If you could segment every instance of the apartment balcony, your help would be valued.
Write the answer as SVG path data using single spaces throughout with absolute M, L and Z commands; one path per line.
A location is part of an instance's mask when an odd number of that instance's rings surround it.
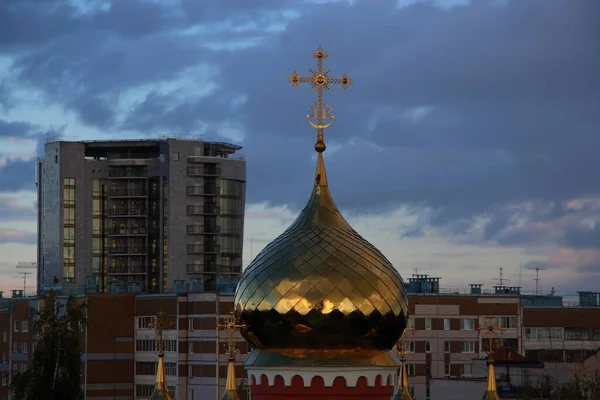
M 187 225 L 187 234 L 192 235 L 212 235 L 219 234 L 221 230 L 220 226 L 210 224 L 208 225 L 195 224 L 191 225 Z
M 221 211 L 221 208 L 212 203 L 208 203 L 203 206 L 197 205 L 187 205 L 187 215 L 219 215 Z
M 141 266 L 130 266 L 122 265 L 124 266 L 109 267 L 108 270 L 108 274 L 111 275 L 130 275 L 145 274 L 147 273 L 147 269 L 145 267 Z
M 129 170 L 122 170 L 109 170 L 109 179 L 147 179 L 147 174 L 146 170 L 133 169 Z
M 203 166 L 187 166 L 187 175 L 194 177 L 200 177 L 205 176 L 216 177 L 220 175 L 220 166 L 216 165 L 212 166 L 205 165 Z
M 220 249 L 220 246 L 216 244 L 210 243 L 207 243 L 203 244 L 188 244 L 187 247 L 187 254 L 215 254 L 219 253 Z
M 220 194 L 220 187 L 218 186 L 214 186 L 210 185 L 212 186 L 204 186 L 204 195 L 216 195 Z
M 109 191 L 109 197 L 114 198 L 130 198 L 143 197 L 147 197 L 148 194 L 146 189 L 135 189 L 121 188 L 117 188 L 119 189 Z
M 147 230 L 145 226 L 141 227 L 124 227 L 110 228 L 108 231 L 109 236 L 143 236 L 147 235 Z
M 190 274 L 216 274 L 218 271 L 218 266 L 215 264 L 210 265 L 202 264 L 187 264 L 187 273 Z
M 108 247 L 108 254 L 115 255 L 143 255 L 147 253 L 147 246 L 118 246 L 116 247 Z
M 108 210 L 108 215 L 112 217 L 147 217 L 147 209 L 143 208 L 134 208 L 121 207 L 117 208 Z

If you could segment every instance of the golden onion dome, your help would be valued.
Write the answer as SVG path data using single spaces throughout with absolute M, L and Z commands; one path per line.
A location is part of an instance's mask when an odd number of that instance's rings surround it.
M 316 175 L 312 194 L 306 206 L 292 225 L 261 252 L 243 272 L 235 294 L 236 315 L 248 326 L 241 331 L 246 340 L 256 349 L 289 350 L 299 349 L 320 350 L 389 350 L 397 343 L 407 323 L 407 297 L 402 277 L 381 252 L 356 232 L 345 220 L 336 206 L 329 191 L 322 152 L 318 152 Z

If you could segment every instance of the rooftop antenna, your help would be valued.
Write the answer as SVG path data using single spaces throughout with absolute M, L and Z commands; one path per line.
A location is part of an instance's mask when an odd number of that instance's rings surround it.
M 19 272 L 19 274 L 23 276 L 24 284 L 24 292 L 26 291 L 27 285 L 27 275 L 31 275 L 31 273 L 29 272 Z
M 17 263 L 16 268 L 20 269 L 22 268 L 33 269 L 37 268 L 37 262 L 25 262 L 21 261 Z
M 536 272 L 536 277 L 534 280 L 536 283 L 536 289 L 535 294 L 538 295 L 539 291 L 539 281 L 541 280 L 539 277 L 539 271 L 542 270 L 547 270 L 544 268 L 536 267 L 534 268 L 527 268 L 530 270 L 535 270 Z
M 508 281 L 511 279 L 504 278 L 503 275 L 503 268 L 499 268 L 499 279 L 497 278 L 493 278 L 494 281 L 499 281 L 499 286 L 502 287 L 504 286 L 504 282 Z

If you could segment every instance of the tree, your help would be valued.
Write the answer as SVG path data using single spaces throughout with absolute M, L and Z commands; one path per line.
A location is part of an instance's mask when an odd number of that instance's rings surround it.
M 563 385 L 557 388 L 553 393 L 552 400 L 594 400 L 599 398 L 600 392 L 600 377 L 597 373 L 590 377 L 581 377 L 577 375 L 573 377 Z
M 13 377 L 11 381 L 11 388 L 14 400 L 78 400 L 83 398 L 83 392 L 81 388 L 82 366 L 81 358 L 82 350 L 82 331 L 87 322 L 87 303 L 70 296 L 64 306 L 54 291 L 50 291 L 48 295 L 42 296 L 43 305 L 39 311 L 30 307 L 30 316 L 33 320 L 33 333 L 37 340 L 37 346 L 34 352 L 32 364 L 25 372 L 13 372 Z

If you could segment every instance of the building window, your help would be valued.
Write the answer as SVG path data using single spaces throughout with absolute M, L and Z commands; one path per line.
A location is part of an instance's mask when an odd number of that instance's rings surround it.
M 415 394 L 414 396 L 415 389 L 413 388 L 415 387 L 409 386 L 409 391 L 411 395 L 411 397 L 413 397 L 414 399 Z
M 426 367 L 425 370 L 426 377 L 431 377 L 431 366 L 428 362 L 425 366 Z
M 431 351 L 431 342 L 429 341 L 425 341 L 425 351 L 426 353 L 430 353 Z
M 19 353 L 19 343 L 15 341 L 14 343 L 13 341 L 13 353 Z
M 408 318 L 407 329 L 415 329 L 415 321 L 413 317 L 410 317 Z
M 407 372 L 408 376 L 415 376 L 415 365 L 413 364 L 407 364 Z
M 20 365 L 20 369 L 22 373 L 27 371 L 28 367 L 27 363 L 23 363 L 21 364 Z
M 148 398 L 151 396 L 152 392 L 154 389 L 154 385 L 144 384 L 146 385 L 138 385 L 140 384 L 136 385 L 136 397 L 141 398 Z
M 475 319 L 471 318 L 464 318 L 466 319 L 461 319 L 461 329 L 464 330 L 474 330 L 475 328 Z
M 8 375 L 4 374 L 3 373 L 1 380 L 2 387 L 3 386 L 7 386 L 8 384 Z
M 449 363 L 445 363 L 444 366 L 444 375 L 445 377 L 449 377 L 450 375 L 451 368 Z
M 5 352 L 3 352 L 2 359 L 2 363 L 8 363 L 8 354 Z
M 475 342 L 473 341 L 463 341 L 462 344 L 461 352 L 464 353 L 474 353 L 475 351 Z
M 428 385 L 426 388 L 426 400 L 430 400 L 431 396 L 430 395 L 430 388 Z
M 432 319 L 430 318 L 425 318 L 425 329 L 427 330 L 431 330 L 432 328 Z
M 5 332 L 7 331 L 3 332 L 3 343 L 6 343 L 7 341 L 7 332 Z
M 14 332 L 18 332 L 19 330 L 19 322 L 20 321 L 16 320 L 14 322 L 14 328 L 13 330 Z
M 169 376 L 176 376 L 177 374 L 177 363 L 173 362 L 166 362 L 165 365 L 165 374 Z
M 28 332 L 28 322 L 27 320 L 23 320 L 22 323 L 22 332 Z
M 525 328 L 525 339 L 536 340 L 563 340 L 563 328 Z
M 502 328 L 513 329 L 517 328 L 517 317 L 515 316 L 504 316 L 500 317 L 496 317 L 496 326 Z
M 75 226 L 75 178 L 63 178 L 63 269 L 63 279 L 68 283 L 74 283 L 75 259 Z
M 461 367 L 461 375 L 467 377 L 472 375 L 472 364 L 462 364 Z
M 28 353 L 28 342 L 22 342 L 22 353 Z
M 193 331 L 194 329 L 194 318 L 189 318 L 188 321 L 188 329 L 189 331 Z
M 414 353 L 415 351 L 415 342 L 413 341 L 410 341 L 406 342 L 406 351 L 409 353 Z
M 154 327 L 156 323 L 156 317 L 154 316 L 139 316 L 141 317 L 137 317 L 137 329 L 154 329 Z
M 444 352 L 446 353 L 450 353 L 451 351 L 451 346 L 450 341 L 445 341 L 444 344 Z
M 444 330 L 448 330 L 452 329 L 450 327 L 450 319 L 444 319 L 444 323 L 443 321 L 444 326 Z
M 179 161 L 180 157 L 180 153 L 178 152 L 174 152 L 173 155 L 173 160 L 175 161 Z
M 136 340 L 136 351 L 141 352 L 153 352 L 157 351 L 157 344 L 155 340 L 142 339 L 144 340 Z M 177 352 L 177 340 L 165 340 L 165 352 Z

